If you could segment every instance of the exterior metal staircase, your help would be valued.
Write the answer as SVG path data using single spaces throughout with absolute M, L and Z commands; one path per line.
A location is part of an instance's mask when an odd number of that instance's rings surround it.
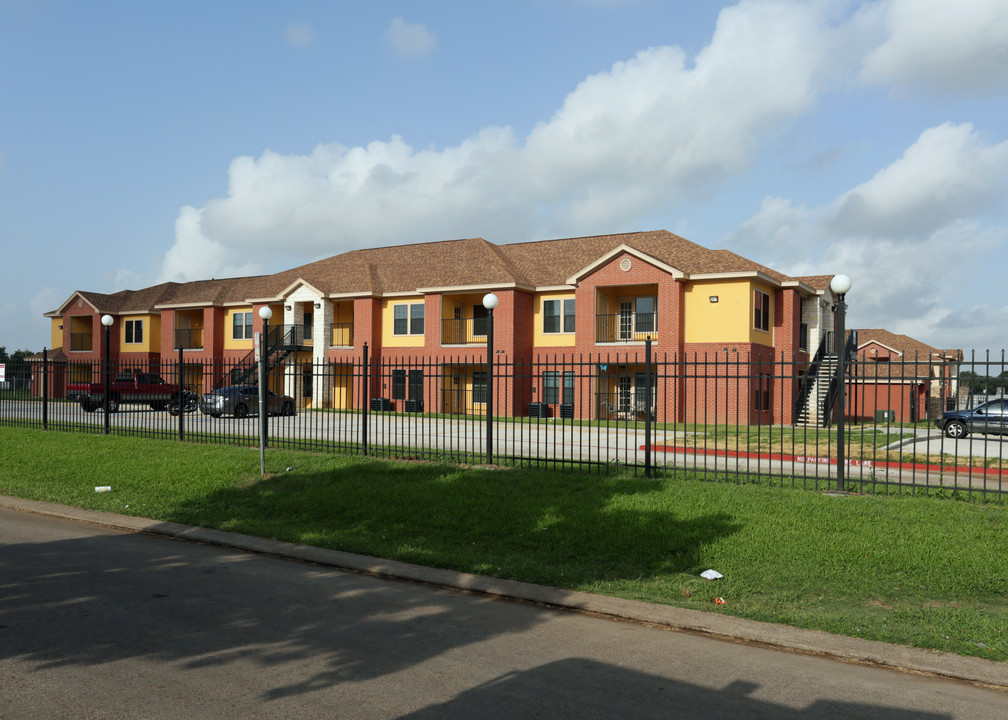
M 840 381 L 838 370 L 840 357 L 836 349 L 835 334 L 831 332 L 823 335 L 816 353 L 804 377 L 795 401 L 793 417 L 795 425 L 809 427 L 826 426 L 830 424 L 836 399 L 839 393 Z M 856 332 L 850 331 L 843 349 L 847 358 L 846 369 L 849 373 L 850 361 L 854 354 L 857 346 Z
M 280 365 L 293 353 L 305 348 L 305 325 L 280 325 L 269 328 L 266 345 L 266 369 L 267 373 Z M 256 350 L 253 350 L 239 361 L 228 373 L 228 383 L 235 385 L 249 384 L 258 385 L 258 363 L 256 359 Z

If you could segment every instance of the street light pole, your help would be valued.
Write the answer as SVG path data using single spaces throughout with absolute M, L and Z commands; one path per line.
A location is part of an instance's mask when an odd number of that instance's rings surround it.
M 263 322 L 263 329 L 260 337 L 259 350 L 258 385 L 259 407 L 260 462 L 261 468 L 261 476 L 265 477 L 265 448 L 267 443 L 268 427 L 267 386 L 267 371 L 266 367 L 268 351 L 268 341 L 269 321 L 272 315 L 271 309 L 266 305 L 259 309 L 259 315 Z
M 493 393 L 494 389 L 493 376 L 493 342 L 494 324 L 493 312 L 500 300 L 494 293 L 487 293 L 483 298 L 482 303 L 488 312 L 487 323 L 486 379 L 487 384 L 486 391 L 486 461 L 489 466 L 493 461 Z
M 839 412 L 837 426 L 837 489 L 842 492 L 845 488 L 845 472 L 846 468 L 845 445 L 846 383 L 846 344 L 845 317 L 846 309 L 845 296 L 851 287 L 851 280 L 848 276 L 840 274 L 833 277 L 830 283 L 830 287 L 837 299 L 837 336 L 836 343 L 838 347 L 839 359 L 837 372 L 839 383 L 838 397 L 839 403 Z
M 110 387 L 110 329 L 115 319 L 110 315 L 106 314 L 101 317 L 101 322 L 104 327 L 104 347 L 103 351 L 104 359 L 103 367 L 104 373 L 103 404 L 104 426 L 104 434 L 108 435 L 110 431 L 109 403 Z

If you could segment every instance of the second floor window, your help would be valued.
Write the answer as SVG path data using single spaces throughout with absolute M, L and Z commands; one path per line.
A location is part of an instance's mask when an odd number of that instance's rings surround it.
M 124 324 L 125 343 L 134 344 L 143 342 L 143 320 L 126 320 Z
M 413 304 L 397 304 L 393 306 L 393 335 L 424 335 L 424 303 L 415 303 Z
M 573 333 L 575 329 L 575 299 L 564 299 L 562 300 L 545 300 L 543 304 L 543 333 Z
M 237 312 L 233 314 L 233 324 L 232 335 L 233 339 L 253 339 L 253 312 Z
M 757 290 L 754 293 L 754 328 L 758 330 L 769 331 L 770 327 L 770 298 L 768 294 Z

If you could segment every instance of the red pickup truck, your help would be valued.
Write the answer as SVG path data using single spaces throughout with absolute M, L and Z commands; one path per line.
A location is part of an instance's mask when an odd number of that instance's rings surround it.
M 110 384 L 108 406 L 110 412 L 117 412 L 121 403 L 133 403 L 148 404 L 153 410 L 164 410 L 172 400 L 177 398 L 179 390 L 177 385 L 167 383 L 157 374 L 141 372 L 119 373 Z M 104 407 L 104 383 L 68 383 L 67 392 L 68 397 L 78 399 L 82 408 L 88 412 L 93 412 Z

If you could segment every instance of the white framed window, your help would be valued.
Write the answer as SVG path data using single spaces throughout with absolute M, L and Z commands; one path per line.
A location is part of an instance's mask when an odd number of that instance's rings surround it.
M 233 314 L 232 339 L 253 339 L 253 312 L 235 312 Z
M 393 335 L 424 335 L 424 303 L 420 303 L 402 304 L 397 304 L 393 306 Z
M 764 331 L 769 331 L 770 327 L 770 296 L 766 293 L 755 289 L 754 294 L 754 329 Z
M 126 320 L 124 324 L 125 343 L 130 344 L 138 344 L 143 342 L 143 320 Z
M 575 333 L 575 299 L 570 299 L 543 300 L 543 334 L 560 333 Z

